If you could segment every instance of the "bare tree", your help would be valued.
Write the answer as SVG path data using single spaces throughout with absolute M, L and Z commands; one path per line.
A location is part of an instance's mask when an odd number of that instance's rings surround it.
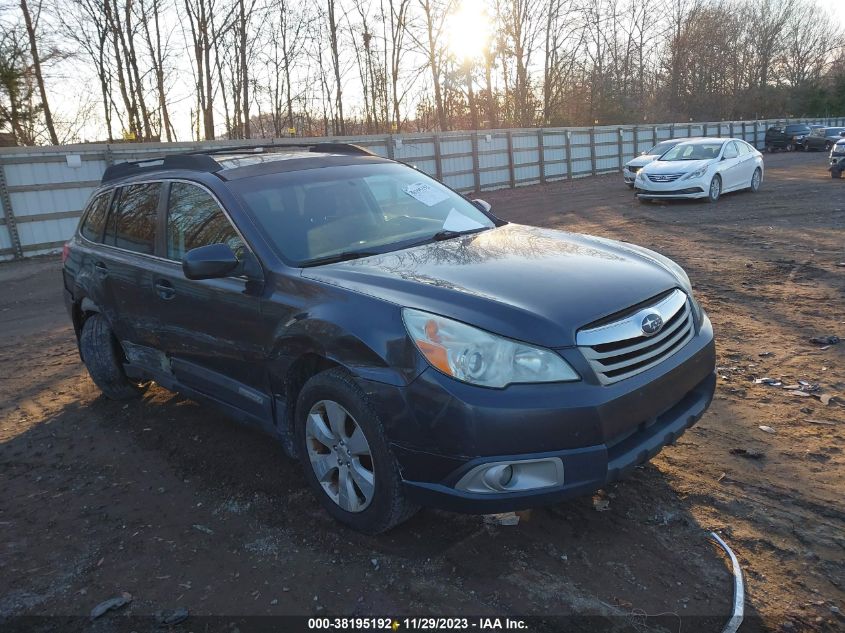
M 42 6 L 41 0 L 37 0 L 36 14 L 31 14 L 27 0 L 20 0 L 20 6 L 23 16 L 29 43 L 30 52 L 35 79 L 40 96 L 43 115 L 51 143 L 55 146 L 59 144 L 49 103 L 42 70 L 41 60 L 37 43 L 38 39 L 37 28 Z

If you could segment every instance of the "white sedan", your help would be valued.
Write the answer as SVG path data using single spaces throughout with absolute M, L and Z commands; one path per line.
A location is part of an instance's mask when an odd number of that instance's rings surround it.
M 640 169 L 658 158 L 667 151 L 679 143 L 689 139 L 678 138 L 661 141 L 648 150 L 643 152 L 638 156 L 628 161 L 623 168 L 623 178 L 625 182 L 630 188 L 634 188 L 636 174 Z
M 675 199 L 708 198 L 710 202 L 716 202 L 722 193 L 745 189 L 756 192 L 762 183 L 764 171 L 762 154 L 743 140 L 727 138 L 710 138 L 687 141 L 680 143 L 660 157 L 638 171 L 635 182 L 635 191 L 640 201 L 659 199 Z

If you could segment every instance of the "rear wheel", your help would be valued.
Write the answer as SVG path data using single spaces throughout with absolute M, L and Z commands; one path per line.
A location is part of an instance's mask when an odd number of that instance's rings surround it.
M 303 387 L 296 404 L 296 433 L 300 460 L 309 484 L 322 505 L 334 518 L 362 532 L 376 534 L 388 530 L 412 516 L 417 508 L 406 500 L 397 464 L 384 435 L 383 426 L 368 397 L 345 369 L 333 368 L 312 377 Z
M 717 202 L 720 196 L 721 192 L 722 184 L 720 176 L 716 174 L 711 181 L 708 193 L 708 201 L 712 203 Z
M 786 151 L 790 152 L 795 150 L 796 148 L 796 146 L 792 143 L 790 143 L 786 145 Z
M 824 147 L 824 151 L 830 151 L 830 150 L 832 146 L 831 142 L 827 141 Z
M 123 352 L 106 319 L 101 314 L 94 314 L 85 321 L 80 336 L 80 347 L 83 360 L 93 381 L 108 398 L 115 400 L 125 400 L 139 397 L 145 389 L 142 385 L 131 381 L 126 375 L 123 368 Z
M 752 177 L 749 189 L 752 193 L 756 193 L 759 189 L 761 184 L 762 178 L 762 173 L 760 169 L 761 168 L 757 168 L 754 173 Z

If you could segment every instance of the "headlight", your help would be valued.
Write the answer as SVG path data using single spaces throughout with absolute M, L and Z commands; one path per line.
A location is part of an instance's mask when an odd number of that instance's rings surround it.
M 641 181 L 645 178 L 644 177 L 642 170 L 638 171 L 636 176 L 636 180 Z
M 690 179 L 702 177 L 707 171 L 710 165 L 708 164 L 692 172 L 684 177 L 683 179 Z
M 409 335 L 420 352 L 434 368 L 458 380 L 486 387 L 502 388 L 513 383 L 533 383 L 575 381 L 581 379 L 567 362 L 553 351 L 532 346 L 492 334 L 480 329 L 437 315 L 404 307 L 401 314 Z

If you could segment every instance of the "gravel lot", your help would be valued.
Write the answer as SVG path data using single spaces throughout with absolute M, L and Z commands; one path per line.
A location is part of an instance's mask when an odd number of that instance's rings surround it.
M 720 383 L 711 411 L 678 442 L 632 476 L 598 495 L 523 514 L 518 526 L 489 525 L 481 518 L 426 510 L 388 535 L 367 538 L 336 525 L 317 507 L 299 471 L 266 436 L 233 423 L 217 412 L 154 386 L 141 401 L 125 404 L 104 400 L 79 360 L 61 298 L 60 263 L 55 257 L 0 264 L 0 625 L 33 625 L 12 616 L 50 615 L 37 625 L 60 630 L 88 626 L 83 618 L 100 602 L 128 591 L 133 601 L 89 626 L 114 631 L 126 624 L 117 614 L 144 616 L 184 607 L 192 614 L 183 630 L 228 630 L 237 616 L 299 614 L 380 616 L 415 615 L 509 615 L 590 613 L 596 620 L 552 622 L 548 630 L 617 630 L 720 631 L 730 612 L 732 580 L 724 554 L 706 538 L 709 530 L 719 530 L 738 556 L 747 580 L 746 631 L 842 631 L 845 606 L 845 342 L 825 348 L 808 342 L 814 335 L 845 335 L 845 181 L 831 180 L 822 153 L 766 155 L 767 175 L 760 193 L 728 194 L 716 205 L 695 202 L 639 204 L 617 175 L 482 194 L 505 219 L 628 240 L 659 250 L 685 265 L 717 332 Z M 767 376 L 782 385 L 754 383 Z

